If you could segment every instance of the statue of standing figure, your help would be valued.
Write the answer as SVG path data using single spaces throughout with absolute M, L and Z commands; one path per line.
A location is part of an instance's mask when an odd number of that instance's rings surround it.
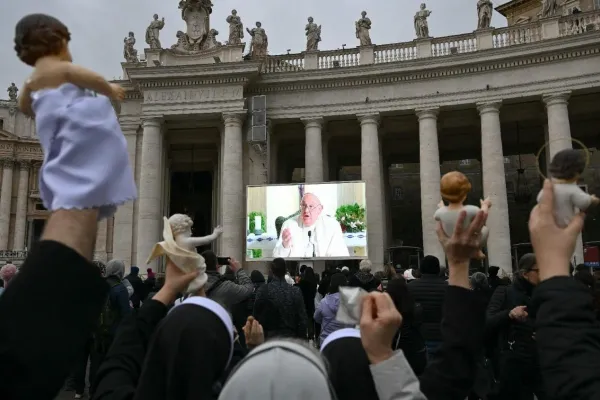
M 493 4 L 491 0 L 479 0 L 477 5 L 478 21 L 478 29 L 485 29 L 490 28 L 491 24 L 491 20 L 493 12 Z
M 233 9 L 231 12 L 231 15 L 226 18 L 226 22 L 229 23 L 229 34 L 228 45 L 237 45 L 241 44 L 241 40 L 244 36 L 243 27 L 243 22 L 242 24 L 241 19 L 237 14 L 237 10 Z
M 360 46 L 371 46 L 372 44 L 370 36 L 370 30 L 372 24 L 370 18 L 366 17 L 367 13 L 366 11 L 361 11 L 361 19 L 355 22 L 356 33 L 356 37 L 360 42 Z
M 9 96 L 9 100 L 12 101 L 17 101 L 18 93 L 18 89 L 14 82 L 12 82 L 10 86 L 7 89 L 8 94 Z
M 261 58 L 259 57 L 264 57 L 267 55 L 268 43 L 268 38 L 266 32 L 262 26 L 261 22 L 256 22 L 256 27 L 251 30 L 247 28 L 246 30 L 252 38 L 250 53 L 252 57 Z
M 161 49 L 162 47 L 159 38 L 160 31 L 165 27 L 165 21 L 164 17 L 160 21 L 158 14 L 154 14 L 153 20 L 147 28 L 145 36 L 146 43 L 150 46 L 150 49 Z
M 306 51 L 314 51 L 318 50 L 318 45 L 321 40 L 321 25 L 317 25 L 314 21 L 313 17 L 308 17 L 308 23 L 305 28 L 307 39 Z
M 135 37 L 134 32 L 129 32 L 128 37 L 124 37 L 124 57 L 127 63 L 135 63 L 139 62 L 137 51 L 134 47 L 136 41 Z
M 429 31 L 427 18 L 431 15 L 432 12 L 426 9 L 426 4 L 422 3 L 419 11 L 415 14 L 414 19 L 414 25 L 416 33 L 417 38 L 429 38 Z
M 556 15 L 559 9 L 558 0 L 542 0 L 542 7 L 541 18 L 547 18 L 552 17 Z

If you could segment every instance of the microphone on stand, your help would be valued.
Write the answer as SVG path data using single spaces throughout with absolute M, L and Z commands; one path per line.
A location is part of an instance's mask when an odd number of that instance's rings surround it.
M 312 246 L 313 253 L 312 257 L 315 258 L 316 258 L 315 245 L 311 240 L 312 232 L 313 231 L 308 231 L 307 234 L 308 234 L 309 242 Z

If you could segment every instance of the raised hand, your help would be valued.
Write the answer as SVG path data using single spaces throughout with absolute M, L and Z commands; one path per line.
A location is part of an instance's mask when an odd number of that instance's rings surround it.
M 470 259 L 477 258 L 480 252 L 481 236 L 481 230 L 485 224 L 487 217 L 486 213 L 482 211 L 479 212 L 468 227 L 464 229 L 464 221 L 466 217 L 466 211 L 461 211 L 457 220 L 453 234 L 450 238 L 444 231 L 441 222 L 439 222 L 436 231 L 439 239 L 444 249 L 450 264 L 455 264 L 468 263 Z
M 283 248 L 288 248 L 291 246 L 292 240 L 292 236 L 291 232 L 289 228 L 285 228 L 281 233 L 282 237 Z
M 249 316 L 245 325 L 243 329 L 245 337 L 246 345 L 249 348 L 253 348 L 262 344 L 265 340 L 263 328 L 258 321 L 251 316 Z
M 215 227 L 213 231 L 213 233 L 214 235 L 219 236 L 223 233 L 223 229 L 220 225 L 216 227 Z
M 480 203 L 481 203 L 481 208 L 486 210 L 492 207 L 492 203 L 489 197 L 485 198 L 487 199 L 482 199 Z
M 402 323 L 402 317 L 396 308 L 390 296 L 386 293 L 373 292 L 363 298 L 362 313 L 360 321 L 361 339 L 363 346 L 371 363 L 376 364 L 384 361 L 390 358 L 393 354 L 391 344 L 394 337 Z

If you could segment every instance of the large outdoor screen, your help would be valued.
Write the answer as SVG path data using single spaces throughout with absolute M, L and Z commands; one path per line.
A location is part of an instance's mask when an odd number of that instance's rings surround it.
M 336 183 L 268 185 L 247 187 L 246 251 L 246 260 L 251 261 L 268 260 L 279 257 L 290 259 L 346 259 L 367 257 L 366 204 L 364 182 L 338 182 Z

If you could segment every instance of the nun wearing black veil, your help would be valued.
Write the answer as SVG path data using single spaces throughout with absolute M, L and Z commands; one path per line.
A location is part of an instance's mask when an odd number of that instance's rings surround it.
M 164 400 L 168 399 L 187 400 L 212 399 L 216 397 L 213 388 L 222 378 L 233 355 L 234 328 L 230 317 L 226 310 L 217 303 L 204 297 L 191 297 L 168 311 L 168 306 L 173 303 L 178 293 L 198 275 L 193 273 L 184 275 L 173 266 L 168 266 L 165 285 L 151 300 L 144 302 L 137 315 L 125 320 L 104 362 L 98 372 L 93 398 L 111 400 Z M 170 274 L 176 277 L 170 279 Z

